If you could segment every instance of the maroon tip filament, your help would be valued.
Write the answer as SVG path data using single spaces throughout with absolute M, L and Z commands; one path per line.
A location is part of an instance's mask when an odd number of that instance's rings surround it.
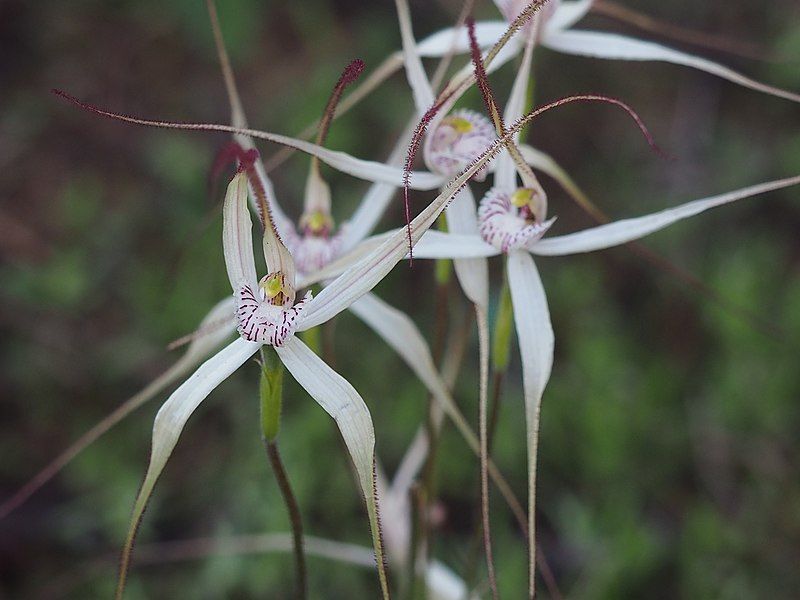
M 327 103 L 317 131 L 316 144 L 321 146 L 326 138 L 338 104 L 346 87 L 356 81 L 363 71 L 365 67 L 365 63 L 360 59 L 355 59 L 346 66 L 334 87 Z
M 409 192 L 410 190 L 410 179 L 414 161 L 420 146 L 422 138 L 427 130 L 428 126 L 450 96 L 449 95 L 438 100 L 426 112 L 422 117 L 416 127 L 409 145 L 403 169 L 403 196 L 409 248 L 409 264 L 413 266 L 413 249 L 411 225 L 410 202 Z
M 266 190 L 259 176 L 255 166 L 260 154 L 255 148 L 245 149 L 237 142 L 229 142 L 223 146 L 217 154 L 213 163 L 210 174 L 210 182 L 212 189 L 216 187 L 216 182 L 226 166 L 233 162 L 237 163 L 236 172 L 245 174 L 256 198 L 259 219 L 263 228 L 265 228 L 269 212 Z
M 494 97 L 485 68 L 479 45 L 478 44 L 475 29 L 475 20 L 470 16 L 466 21 L 470 46 L 470 51 L 476 77 L 476 81 L 489 116 L 493 119 L 498 130 L 498 135 L 503 135 L 503 122 Z

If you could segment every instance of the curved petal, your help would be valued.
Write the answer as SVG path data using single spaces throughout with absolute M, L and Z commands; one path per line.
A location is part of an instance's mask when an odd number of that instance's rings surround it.
M 542 41 L 543 45 L 553 50 L 569 54 L 616 60 L 653 61 L 660 61 L 692 67 L 754 90 L 800 103 L 800 95 L 755 81 L 724 66 L 706 59 L 677 51 L 653 42 L 643 41 L 616 34 L 588 31 L 570 30 L 551 33 L 545 36 Z
M 368 511 L 372 535 L 383 595 L 388 599 L 388 585 L 385 572 L 385 560 L 380 530 L 376 487 L 374 475 L 375 456 L 374 449 L 375 440 L 373 424 L 368 408 L 359 394 L 346 380 L 333 370 L 298 338 L 293 337 L 282 346 L 275 348 L 281 360 L 295 379 L 336 422 L 353 461 Z
M 232 317 L 234 308 L 233 297 L 228 297 L 217 304 L 203 320 L 184 355 L 169 368 L 139 392 L 128 399 L 81 436 L 26 483 L 12 496 L 0 505 L 0 521 L 21 505 L 46 483 L 60 472 L 80 453 L 123 419 L 182 377 L 222 344 L 236 329 Z
M 501 252 L 492 245 L 487 243 L 478 235 L 447 233 L 433 230 L 429 230 L 414 247 L 414 257 L 428 259 L 455 259 L 498 256 Z
M 431 561 L 428 566 L 425 576 L 428 600 L 473 600 L 479 597 L 469 593 L 466 583 L 449 568 L 438 561 Z
M 387 183 L 397 186 L 403 185 L 403 168 L 390 166 L 379 162 L 366 160 L 354 157 L 344 152 L 331 150 L 306 141 L 277 134 L 248 129 L 239 131 L 255 138 L 262 139 L 302 151 L 318 158 L 328 165 L 342 172 L 366 181 Z M 411 188 L 418 190 L 430 190 L 438 188 L 444 181 L 441 176 L 427 171 L 413 171 L 410 175 Z M 217 129 L 226 130 L 217 125 Z
M 535 534 L 535 515 L 537 452 L 541 399 L 550 375 L 553 361 L 554 337 L 545 292 L 532 257 L 523 250 L 510 253 L 508 260 L 508 278 L 512 300 L 514 316 L 522 363 L 526 418 L 529 483 L 528 513 L 529 523 L 529 597 L 534 597 L 536 539 Z
M 407 0 L 395 0 L 401 34 L 406 75 L 413 94 L 417 112 L 421 115 L 434 104 L 434 93 L 426 74 L 419 56 L 414 38 L 410 14 Z
M 155 417 L 150 462 L 142 485 L 134 505 L 131 521 L 122 555 L 117 592 L 117 597 L 121 597 L 131 557 L 133 544 L 140 520 L 151 495 L 156 482 L 169 458 L 189 417 L 205 398 L 223 381 L 250 358 L 262 345 L 237 339 L 206 362 L 168 398 Z
M 579 0 L 575 1 L 561 1 L 553 14 L 547 21 L 545 25 L 545 34 L 569 28 L 581 20 L 590 11 L 593 0 Z
M 623 244 L 643 237 L 664 228 L 680 220 L 691 217 L 712 208 L 764 193 L 800 184 L 799 176 L 756 185 L 713 197 L 696 200 L 677 207 L 642 217 L 626 219 L 571 234 L 544 239 L 539 241 L 529 248 L 532 253 L 545 256 L 558 256 L 595 251 Z
M 461 27 L 457 32 L 451 27 L 439 31 L 418 42 L 417 47 L 418 54 L 423 57 L 442 57 L 451 51 L 455 53 L 465 53 L 470 51 L 470 45 L 468 33 L 465 27 Z M 508 28 L 508 24 L 504 21 L 497 21 L 475 22 L 475 32 L 478 44 L 482 49 L 492 46 L 501 38 Z
M 488 309 L 488 265 L 485 258 L 466 258 L 454 260 L 454 264 L 456 275 L 465 294 L 470 301 L 480 306 Z M 475 200 L 469 185 L 463 187 L 446 209 L 446 214 L 448 230 L 456 234 L 478 236 L 478 226 Z
M 235 292 L 243 284 L 251 285 L 255 289 L 257 285 L 257 277 L 254 258 L 252 240 L 252 223 L 247 203 L 248 191 L 248 185 L 246 176 L 243 172 L 237 174 L 228 185 L 223 208 L 223 250 L 228 276 L 232 288 Z

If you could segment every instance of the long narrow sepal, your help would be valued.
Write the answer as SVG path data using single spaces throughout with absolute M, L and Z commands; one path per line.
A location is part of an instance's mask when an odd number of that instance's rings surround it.
M 226 267 L 232 289 L 236 291 L 243 285 L 249 285 L 255 290 L 257 286 L 257 277 L 253 252 L 252 229 L 252 222 L 247 204 L 248 192 L 248 183 L 244 171 L 236 174 L 228 186 L 223 207 L 223 248 Z
M 432 58 L 445 56 L 450 51 L 459 54 L 470 51 L 470 41 L 466 29 L 462 27 L 456 29 L 449 27 L 432 34 L 417 43 L 417 53 L 422 57 Z M 491 47 L 501 38 L 508 28 L 508 24 L 504 21 L 495 21 L 475 22 L 475 33 L 478 43 L 481 48 Z M 515 49 L 518 50 L 519 44 Z
M 490 345 L 489 338 L 488 315 L 486 309 L 476 304 L 475 307 L 479 341 L 480 382 L 479 387 L 479 431 L 480 449 L 479 453 L 480 471 L 480 488 L 483 544 L 489 584 L 493 599 L 498 600 L 499 596 L 496 579 L 491 538 L 490 516 L 489 471 L 488 438 L 488 386 Z
M 674 50 L 656 43 L 639 40 L 616 34 L 577 30 L 569 30 L 553 33 L 544 37 L 542 44 L 550 49 L 567 54 L 587 56 L 597 58 L 617 60 L 648 61 L 661 61 L 691 67 L 725 79 L 744 87 L 795 102 L 800 102 L 800 94 L 791 92 L 753 80 L 729 68 L 709 60 Z
M 407 0 L 395 0 L 401 34 L 406 75 L 413 94 L 416 110 L 420 116 L 435 103 L 434 92 L 431 86 L 419 56 L 414 38 L 408 4 Z
M 594 0 L 577 0 L 575 1 L 564 1 L 560 2 L 555 11 L 545 23 L 545 32 L 562 30 L 571 27 L 580 21 L 591 10 Z
M 696 215 L 709 209 L 768 192 L 800 184 L 800 175 L 744 188 L 724 194 L 697 200 L 669 209 L 637 218 L 624 219 L 571 234 L 543 239 L 531 246 L 530 251 L 536 255 L 557 256 L 589 252 L 617 246 L 638 239 L 665 228 L 679 221 Z
M 165 129 L 174 129 L 195 131 L 222 132 L 265 140 L 315 156 L 333 168 L 357 178 L 372 182 L 382 182 L 400 186 L 403 179 L 403 170 L 395 167 L 391 167 L 379 162 L 360 159 L 343 152 L 331 150 L 306 141 L 263 131 L 220 124 L 175 122 L 145 119 L 106 110 L 80 100 L 62 90 L 52 89 L 53 93 L 92 113 L 120 121 L 143 126 Z M 426 171 L 412 173 L 413 181 L 412 189 L 431 190 L 440 187 L 443 182 L 442 177 Z
M 534 599 L 535 589 L 536 539 L 535 533 L 536 483 L 537 455 L 541 399 L 550 375 L 553 361 L 554 337 L 545 292 L 533 259 L 525 251 L 513 251 L 508 258 L 508 279 L 511 293 L 514 316 L 522 363 L 526 418 L 529 483 L 528 496 L 529 574 L 529 597 Z
M 501 254 L 499 249 L 483 240 L 478 234 L 463 234 L 451 233 L 429 230 L 422 237 L 416 245 L 414 252 L 416 257 L 428 259 L 466 259 L 480 257 L 489 257 Z
M 485 258 L 477 258 L 467 258 L 454 260 L 454 266 L 458 280 L 465 294 L 470 301 L 488 311 L 488 264 Z M 456 234 L 478 236 L 478 223 L 476 213 L 476 203 L 470 187 L 466 185 L 456 196 L 446 210 L 448 230 Z M 428 233 L 434 233 L 431 229 Z
M 384 550 L 380 527 L 377 493 L 374 474 L 375 456 L 374 448 L 375 442 L 374 429 L 368 408 L 356 390 L 303 343 L 300 339 L 293 337 L 281 347 L 275 347 L 278 355 L 294 378 L 335 421 L 345 442 L 355 467 L 368 512 L 382 593 L 385 599 L 389 598 L 389 591 Z
M 172 394 L 157 413 L 154 423 L 150 462 L 143 482 L 134 505 L 131 521 L 122 553 L 116 595 L 118 600 L 122 597 L 132 556 L 133 546 L 139 524 L 154 487 L 174 448 L 186 423 L 193 412 L 211 392 L 254 354 L 261 345 L 237 339 L 206 362 Z

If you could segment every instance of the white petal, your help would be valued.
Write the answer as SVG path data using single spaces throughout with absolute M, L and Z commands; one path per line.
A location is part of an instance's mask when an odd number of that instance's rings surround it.
M 240 132 L 258 139 L 262 139 L 302 151 L 313 156 L 317 156 L 321 161 L 342 172 L 366 181 L 387 183 L 398 186 L 402 185 L 403 177 L 403 168 L 389 166 L 383 163 L 356 158 L 344 152 L 331 150 L 306 141 L 272 133 L 249 129 Z M 418 190 L 430 190 L 440 187 L 444 181 L 441 176 L 425 171 L 413 171 L 411 175 L 411 188 Z M 220 125 L 213 128 L 224 131 L 229 129 Z
M 346 380 L 333 370 L 297 337 L 292 337 L 281 347 L 276 348 L 278 355 L 294 378 L 335 421 L 344 440 L 354 464 L 365 501 L 367 506 L 375 551 L 379 569 L 383 564 L 383 550 L 379 531 L 377 499 L 373 470 L 375 459 L 374 447 L 375 439 L 372 421 L 368 408 L 359 394 Z M 384 575 L 381 568 L 382 584 Z
M 466 27 L 461 27 L 457 32 L 452 28 L 446 28 L 431 35 L 418 43 L 417 50 L 421 57 L 442 57 L 451 51 L 458 54 L 471 51 L 468 33 Z M 508 24 L 504 21 L 475 22 L 475 33 L 479 47 L 484 48 L 492 46 L 501 38 L 508 28 Z
M 469 594 L 466 583 L 460 578 L 450 569 L 446 566 L 438 561 L 430 561 L 425 577 L 426 583 L 428 600 L 475 600 L 479 596 Z
M 223 208 L 223 247 L 226 266 L 231 287 L 235 291 L 243 284 L 251 285 L 255 289 L 257 285 L 257 281 L 252 242 L 252 223 L 247 203 L 248 189 L 247 179 L 245 173 L 239 173 L 233 179 L 228 186 Z
M 488 309 L 488 266 L 485 258 L 456 259 L 454 265 L 457 277 L 465 294 L 470 301 Z M 478 227 L 476 210 L 476 202 L 468 184 L 458 194 L 446 210 L 448 231 L 457 234 L 463 234 L 478 237 Z
M 530 74 L 532 66 L 533 49 L 534 47 L 532 36 L 536 35 L 536 27 L 530 27 L 522 30 L 528 32 L 527 35 L 517 34 L 522 36 L 523 41 L 526 37 L 530 42 L 525 45 L 525 49 L 522 60 L 517 71 L 510 95 L 504 111 L 504 122 L 509 124 L 514 122 L 522 116 L 525 112 L 525 106 L 528 93 Z M 514 138 L 518 139 L 519 135 Z
M 514 251 L 508 257 L 508 278 L 512 300 L 516 328 L 522 362 L 526 420 L 529 481 L 528 497 L 530 559 L 529 564 L 530 594 L 533 598 L 533 586 L 535 571 L 535 512 L 537 453 L 541 399 L 550 375 L 553 361 L 554 339 L 545 292 L 533 260 L 525 251 Z
M 434 103 L 434 93 L 429 82 L 418 53 L 414 38 L 407 0 L 395 0 L 397 10 L 402 40 L 405 67 L 407 78 L 413 94 L 417 112 L 422 116 Z
M 122 572 L 127 571 L 136 532 L 143 513 L 157 480 L 170 456 L 189 417 L 205 398 L 223 381 L 250 358 L 262 345 L 237 339 L 206 362 L 172 394 L 157 413 L 154 424 L 150 461 L 145 478 L 135 502 L 130 526 L 122 558 Z M 119 584 L 125 584 L 123 578 Z
M 279 235 L 277 226 L 275 224 L 272 215 L 268 214 L 266 217 L 266 227 L 263 232 L 262 245 L 268 275 L 279 272 L 283 274 L 290 285 L 294 287 L 297 271 L 293 257 Z
M 565 1 L 560 2 L 554 14 L 546 21 L 545 28 L 545 34 L 568 28 L 580 21 L 589 11 L 594 0 Z
M 664 228 L 676 222 L 703 212 L 709 209 L 770 191 L 800 184 L 800 177 L 793 177 L 757 185 L 712 197 L 696 200 L 679 206 L 646 216 L 622 220 L 567 235 L 543 239 L 531 246 L 530 251 L 537 255 L 554 256 L 583 253 L 612 247 L 638 239 Z
M 564 53 L 616 60 L 661 61 L 692 67 L 720 77 L 745 87 L 800 103 L 800 95 L 767 85 L 751 79 L 717 63 L 668 48 L 655 43 L 633 39 L 621 35 L 588 31 L 571 30 L 553 33 L 544 37 L 542 44 L 550 49 Z

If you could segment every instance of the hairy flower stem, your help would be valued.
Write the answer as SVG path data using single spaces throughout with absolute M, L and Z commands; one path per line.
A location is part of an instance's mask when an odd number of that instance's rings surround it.
M 428 564 L 428 551 L 431 545 L 431 530 L 428 517 L 431 513 L 431 506 L 436 497 L 436 463 L 440 437 L 440 421 L 437 417 L 438 407 L 433 396 L 428 395 L 425 424 L 428 443 L 428 451 L 419 483 L 414 491 L 413 534 L 409 560 L 409 580 L 413 582 L 408 594 L 411 599 L 424 598 L 426 593 L 425 569 L 417 566 Z M 452 272 L 451 261 L 443 260 L 436 262 L 435 273 L 436 280 L 434 337 L 432 350 L 435 365 L 440 369 L 449 330 L 448 307 L 450 296 L 450 284 Z M 439 219 L 440 229 L 447 230 L 443 214 Z
M 298 503 L 292 489 L 278 449 L 277 438 L 280 428 L 280 420 L 282 403 L 283 379 L 283 365 L 272 348 L 261 349 L 262 367 L 260 386 L 261 432 L 268 459 L 287 509 L 293 538 L 293 549 L 296 575 L 295 596 L 296 600 L 306 600 L 308 591 L 307 575 L 303 545 L 303 530 L 301 514 Z
M 293 547 L 296 575 L 296 590 L 295 597 L 299 600 L 306 600 L 308 591 L 307 576 L 303 543 L 303 529 L 301 516 L 298 503 L 294 495 L 278 450 L 277 442 L 264 441 L 268 458 L 282 495 L 289 515 L 293 539 Z
M 483 540 L 489 585 L 491 590 L 493 599 L 498 600 L 499 596 L 496 579 L 491 541 L 491 535 L 489 501 L 488 470 L 487 421 L 489 351 L 488 319 L 485 309 L 475 304 L 476 317 L 478 328 L 481 361 L 480 368 L 479 424 L 480 460 L 480 482 Z

